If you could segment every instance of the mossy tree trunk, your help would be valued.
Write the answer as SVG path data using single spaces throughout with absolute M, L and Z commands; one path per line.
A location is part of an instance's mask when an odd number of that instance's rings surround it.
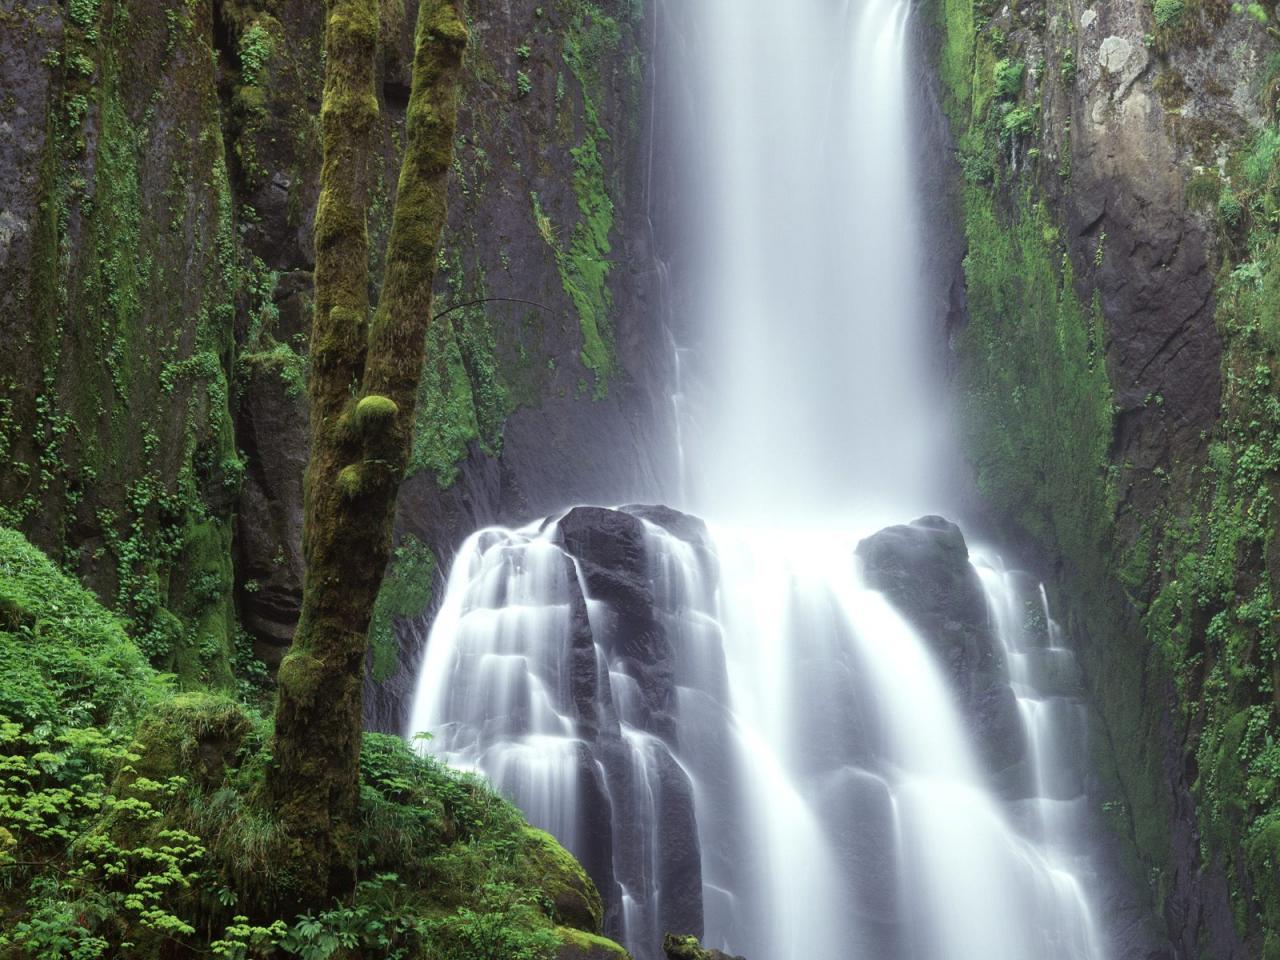
M 457 108 L 457 87 L 467 35 L 459 0 L 423 0 L 419 9 L 405 151 L 389 239 L 385 281 L 376 314 L 370 324 L 366 174 L 377 111 L 374 70 L 378 31 L 378 0 L 327 0 L 326 77 L 321 116 L 324 157 L 316 225 L 316 274 L 309 391 L 313 440 L 305 481 L 304 551 L 306 570 L 301 616 L 291 650 L 280 666 L 270 791 L 291 844 L 288 871 L 297 907 L 317 906 L 352 889 L 356 878 L 356 827 L 363 676 L 370 616 L 390 553 L 394 502 L 407 462 L 417 389 L 423 363 L 438 242 L 444 223 Z

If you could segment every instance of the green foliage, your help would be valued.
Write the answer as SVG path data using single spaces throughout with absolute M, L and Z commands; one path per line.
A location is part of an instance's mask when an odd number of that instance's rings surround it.
M 491 884 L 483 887 L 479 911 L 463 906 L 453 914 L 428 921 L 426 925 L 427 934 L 439 960 L 552 960 L 560 943 L 554 931 L 539 922 L 541 916 L 536 897 L 532 897 L 509 884 Z
M 65 726 L 122 726 L 134 719 L 165 694 L 167 687 L 127 638 L 119 618 L 103 609 L 94 597 L 63 574 L 18 532 L 0 527 L 0 714 L 22 719 L 32 727 L 52 732 Z
M 1066 50 L 1062 55 L 1060 66 L 1060 76 L 1063 84 L 1069 87 L 1074 85 L 1078 71 L 1078 66 L 1075 59 L 1075 55 L 1073 50 Z
M 240 63 L 242 81 L 247 85 L 256 85 L 263 79 L 265 68 L 275 50 L 275 42 L 271 32 L 262 22 L 255 20 L 240 36 L 237 51 Z
M 1266 127 L 1258 133 L 1242 162 L 1243 173 L 1249 185 L 1254 188 L 1265 187 L 1275 174 L 1277 156 L 1280 156 L 1280 129 Z
M 427 357 L 418 391 L 412 449 L 407 472 L 430 471 L 441 489 L 450 487 L 459 475 L 459 463 L 465 459 L 473 442 L 494 456 L 501 452 L 502 429 L 507 416 L 515 409 L 512 397 L 499 368 L 495 335 L 483 303 L 474 303 L 488 296 L 484 273 L 478 262 L 468 272 L 458 248 L 438 254 L 438 274 L 446 279 L 446 295 L 436 298 L 437 317 L 427 332 Z
M 1223 189 L 1220 194 L 1218 200 L 1218 212 L 1223 222 L 1229 226 L 1236 226 L 1240 221 L 1243 214 L 1243 207 L 1237 195 L 1229 189 Z
M 395 624 L 398 619 L 408 619 L 422 616 L 430 604 L 436 570 L 436 559 L 430 548 L 410 533 L 396 549 L 381 586 L 372 617 L 369 640 L 371 660 L 371 675 L 375 681 L 385 680 L 393 673 L 399 661 L 399 648 L 395 634 Z
M 1181 23 L 1185 10 L 1185 0 L 1155 0 L 1153 11 L 1156 24 L 1163 29 L 1174 29 Z
M 1033 134 L 1037 127 L 1037 119 L 1034 109 L 1026 106 L 1016 106 L 1007 112 L 1003 117 L 1000 124 L 1001 138 L 1007 141 L 1016 141 L 1027 137 Z
M 1025 73 L 1025 63 L 1020 60 L 1013 60 L 1006 58 L 996 62 L 994 69 L 995 95 L 1002 99 L 1015 99 L 1021 94 Z
M 557 925 L 572 918 L 599 933 L 598 894 L 571 857 L 482 781 L 414 753 L 400 738 L 367 734 L 360 759 L 359 852 L 363 881 L 352 900 L 303 917 L 281 916 L 276 908 L 296 882 L 284 870 L 287 839 L 263 797 L 270 724 L 229 698 L 201 693 L 179 694 L 144 661 L 118 620 L 14 531 L 0 528 L 0 866 L 6 878 L 0 893 L 0 955 L 45 960 L 156 956 L 172 950 L 232 958 L 372 956 L 424 960 L 549 960 L 558 944 Z M 429 573 L 430 555 L 411 549 L 406 565 Z

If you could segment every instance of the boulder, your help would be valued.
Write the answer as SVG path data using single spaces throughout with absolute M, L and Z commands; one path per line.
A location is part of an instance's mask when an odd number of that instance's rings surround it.
M 664 939 L 663 950 L 669 960 L 745 960 L 741 957 L 732 957 L 718 950 L 703 948 L 696 937 L 667 934 Z
M 631 955 L 624 949 L 613 941 L 597 935 L 589 934 L 577 929 L 565 927 L 560 927 L 555 931 L 561 943 L 556 955 L 556 960 L 632 960 Z
M 553 837 L 544 831 L 530 827 L 523 832 L 522 866 L 538 887 L 545 891 L 551 902 L 553 919 L 560 925 L 593 934 L 600 934 L 603 927 L 604 908 L 595 884 L 569 852 Z
M 941 517 L 928 516 L 904 525 L 889 527 L 860 542 L 856 550 L 867 586 L 881 592 L 931 649 L 959 698 L 959 707 L 972 728 L 972 739 L 988 772 L 996 776 L 1017 766 L 1026 758 L 1027 746 L 1013 691 L 1009 685 L 1003 657 L 980 578 L 970 562 L 966 541 L 957 525 Z

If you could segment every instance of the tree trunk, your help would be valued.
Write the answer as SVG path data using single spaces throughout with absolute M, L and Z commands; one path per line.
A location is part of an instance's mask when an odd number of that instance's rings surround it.
M 438 242 L 445 218 L 461 61 L 467 38 L 459 0 L 422 0 L 419 11 L 405 150 L 388 245 L 386 276 L 374 323 L 368 324 L 367 171 L 377 107 L 373 72 L 378 30 L 378 0 L 329 0 L 326 34 L 326 82 L 321 115 L 324 155 L 316 230 L 316 300 L 308 387 L 314 438 L 305 480 L 304 552 L 306 569 L 301 615 L 292 647 L 280 666 L 270 789 L 290 844 L 288 872 L 296 907 L 315 907 L 352 889 L 356 878 L 359 755 L 362 731 L 362 688 L 370 616 L 389 556 L 396 495 L 407 463 L 417 389 L 423 366 Z

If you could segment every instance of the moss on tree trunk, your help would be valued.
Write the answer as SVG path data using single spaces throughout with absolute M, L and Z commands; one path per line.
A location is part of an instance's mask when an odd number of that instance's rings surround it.
M 316 224 L 316 300 L 309 385 L 313 441 L 305 482 L 304 550 L 306 570 L 301 616 L 292 648 L 280 667 L 271 791 L 290 843 L 290 872 L 297 906 L 318 905 L 353 888 L 356 872 L 356 831 L 363 674 L 371 613 L 389 556 L 395 499 L 408 457 L 414 403 L 423 363 L 438 242 L 445 217 L 461 62 L 467 38 L 459 0 L 423 0 L 419 10 L 405 152 L 388 246 L 386 277 L 376 317 L 369 325 L 366 163 L 377 105 L 373 75 L 378 29 L 378 0 L 330 0 L 326 30 L 326 79 L 322 116 L 324 159 Z

